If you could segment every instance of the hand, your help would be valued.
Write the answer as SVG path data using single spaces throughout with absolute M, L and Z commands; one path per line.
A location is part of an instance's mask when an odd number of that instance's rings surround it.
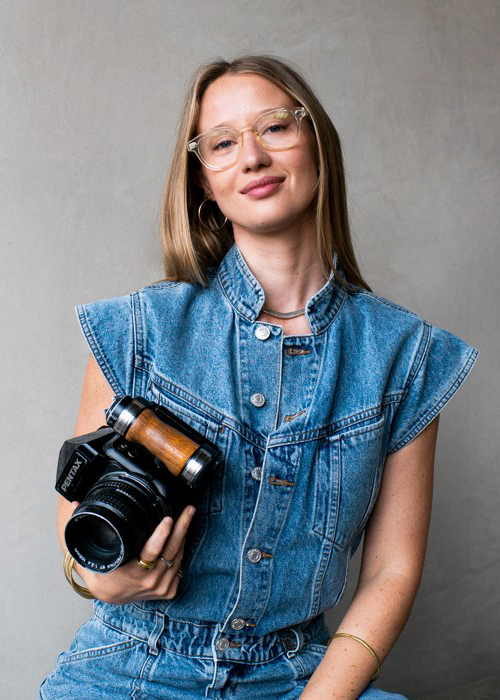
M 154 567 L 148 570 L 142 568 L 136 559 L 107 574 L 95 573 L 76 564 L 75 569 L 91 593 L 101 601 L 118 604 L 123 604 L 139 600 L 173 599 L 176 594 L 180 578 L 177 574 L 182 560 L 187 531 L 195 512 L 194 506 L 187 506 L 174 524 L 171 516 L 163 519 L 143 546 L 139 556 L 143 561 L 156 561 Z M 168 561 L 172 561 L 172 566 L 168 567 L 159 557 L 161 556 Z M 71 504 L 76 508 L 78 503 Z

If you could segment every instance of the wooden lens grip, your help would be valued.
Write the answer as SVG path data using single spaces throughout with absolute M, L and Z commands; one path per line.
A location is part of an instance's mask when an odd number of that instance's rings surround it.
M 126 439 L 140 444 L 157 457 L 169 470 L 174 476 L 178 476 L 191 456 L 198 449 L 199 445 L 178 430 L 162 421 L 149 409 L 144 409 L 132 424 L 125 435 Z

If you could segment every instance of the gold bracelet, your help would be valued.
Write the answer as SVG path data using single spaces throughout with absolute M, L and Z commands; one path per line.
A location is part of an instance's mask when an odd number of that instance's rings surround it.
M 354 635 L 347 633 L 336 633 L 328 639 L 327 646 L 334 638 L 341 637 L 345 637 L 353 639 L 363 645 L 369 652 L 372 656 L 377 666 L 376 672 L 370 681 L 372 682 L 378 679 L 380 675 L 381 669 L 379 660 L 377 655 L 373 648 L 366 642 L 360 638 Z
M 75 561 L 68 551 L 65 556 L 63 564 L 63 569 L 66 579 L 75 592 L 76 592 L 82 597 L 88 599 L 93 599 L 95 598 L 90 592 L 88 588 L 79 584 L 74 580 L 73 575 L 73 570 Z

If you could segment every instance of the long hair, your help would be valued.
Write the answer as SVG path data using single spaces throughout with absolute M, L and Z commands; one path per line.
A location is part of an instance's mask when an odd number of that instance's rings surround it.
M 316 202 L 316 220 L 317 242 L 324 274 L 328 276 L 334 267 L 334 254 L 336 253 L 348 283 L 370 290 L 360 273 L 353 249 L 349 225 L 344 171 L 341 145 L 336 129 L 319 101 L 303 77 L 293 68 L 281 59 L 266 55 L 244 55 L 231 61 L 217 60 L 200 67 L 193 77 L 184 105 L 172 162 L 165 188 L 161 213 L 161 229 L 165 272 L 167 279 L 207 285 L 206 269 L 217 267 L 234 242 L 232 226 L 229 220 L 221 230 L 213 232 L 203 227 L 198 217 L 198 209 L 205 196 L 203 189 L 197 184 L 193 174 L 199 167 L 198 159 L 187 151 L 187 144 L 196 134 L 202 98 L 209 85 L 225 74 L 251 73 L 261 76 L 273 83 L 295 99 L 299 105 L 307 109 L 316 138 L 319 163 L 319 184 Z M 337 279 L 345 285 L 343 278 L 336 272 Z

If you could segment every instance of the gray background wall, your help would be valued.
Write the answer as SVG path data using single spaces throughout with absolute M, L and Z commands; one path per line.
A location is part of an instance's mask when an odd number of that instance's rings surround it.
M 21 700 L 36 697 L 38 686 L 77 627 L 91 613 L 91 604 L 77 597 L 63 579 L 54 523 L 53 477 L 59 444 L 72 432 L 87 352 L 73 313 L 73 304 L 124 293 L 162 276 L 157 233 L 160 198 L 186 82 L 193 69 L 209 57 L 246 52 L 272 52 L 295 61 L 312 82 L 338 129 L 344 145 L 355 243 L 362 268 L 374 289 L 476 345 L 482 353 L 473 373 L 442 416 L 437 456 L 435 504 L 424 578 L 410 621 L 385 665 L 380 685 L 414 697 L 495 674 L 498 670 L 500 610 L 499 485 L 499 273 L 499 87 L 500 3 L 492 0 L 264 0 L 222 2 L 167 0 L 0 0 L 0 205 L 2 308 L 2 403 L 4 422 L 1 465 L 2 501 L 1 557 L 2 599 L 0 696 Z M 340 612 L 329 616 L 333 626 Z

